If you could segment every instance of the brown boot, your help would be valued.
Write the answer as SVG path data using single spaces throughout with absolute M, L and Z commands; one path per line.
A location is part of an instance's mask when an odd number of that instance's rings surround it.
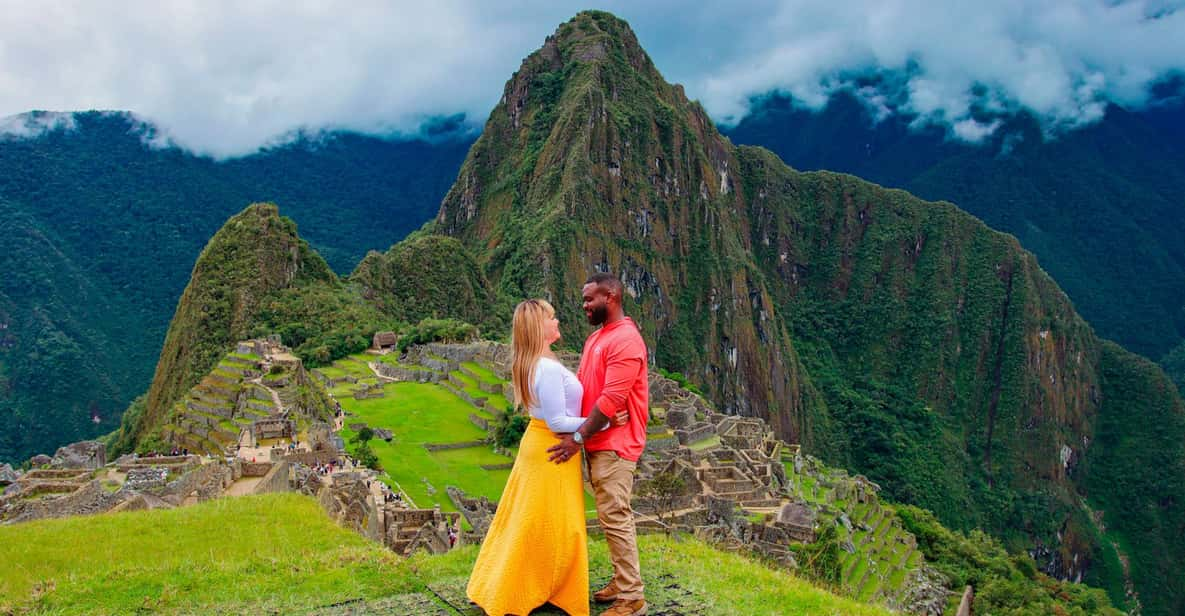
M 605 587 L 593 593 L 593 600 L 599 603 L 609 603 L 615 601 L 619 592 L 614 584 L 611 580 Z
M 647 602 L 643 599 L 617 599 L 610 608 L 601 614 L 601 616 L 644 616 L 647 611 Z

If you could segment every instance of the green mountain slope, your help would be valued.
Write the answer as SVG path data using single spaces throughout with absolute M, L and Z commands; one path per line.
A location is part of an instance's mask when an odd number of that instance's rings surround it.
M 393 246 L 386 253 L 370 252 L 356 267 L 349 280 L 361 286 L 363 295 L 385 314 L 403 322 L 416 323 L 424 319 L 452 316 L 470 323 L 481 324 L 496 316 L 492 306 L 494 296 L 486 278 L 466 248 L 455 239 L 435 235 L 417 234 Z
M 119 329 L 104 318 L 122 308 L 88 275 L 85 268 L 60 249 L 61 243 L 52 226 L 43 224 L 11 204 L 0 199 L 0 234 L 4 248 L 0 252 L 0 357 L 0 421 L 5 427 L 0 432 L 0 460 L 15 452 L 38 451 L 50 444 L 81 439 L 95 430 L 92 418 L 96 415 L 110 423 L 118 418 L 116 413 L 143 385 L 130 374 L 108 372 L 103 354 L 119 355 L 133 361 L 150 362 L 154 351 L 144 339 L 134 334 L 137 328 Z M 124 314 L 129 324 L 139 323 L 135 316 Z
M 156 130 L 125 113 L 89 112 L 68 115 L 73 128 L 52 130 L 29 140 L 0 137 L 0 195 L 5 221 L 0 223 L 1 257 L 15 264 L 0 285 L 6 285 L 5 339 L 24 350 L 45 347 L 34 356 L 27 352 L 2 360 L 7 381 L 43 394 L 0 389 L 0 460 L 18 463 L 31 455 L 112 430 L 131 399 L 147 387 L 172 314 L 199 252 L 226 219 L 253 201 L 274 201 L 303 224 L 311 243 L 338 272 L 348 272 L 368 250 L 387 247 L 433 217 L 470 141 L 393 141 L 343 133 L 306 138 L 243 158 L 216 161 L 175 149 L 157 149 L 144 144 Z M 44 382 L 52 375 L 68 375 L 50 387 Z M 92 406 L 102 421 L 96 426 L 89 421 Z M 53 337 L 40 323 L 53 320 Z
M 1185 563 L 1181 511 L 1152 502 L 1141 482 L 1155 481 L 1147 470 L 1130 482 L 1096 482 L 1082 460 L 1107 454 L 1099 425 L 1150 400 L 1158 416 L 1179 417 L 1181 399 L 1170 389 L 1156 398 L 1154 380 L 1134 378 L 1140 369 L 1126 354 L 1105 363 L 1103 345 L 1052 280 L 1017 242 L 949 204 L 930 203 L 847 176 L 795 173 L 768 151 L 734 147 L 712 125 L 700 107 L 662 79 L 626 24 L 606 13 L 588 12 L 563 25 L 513 76 L 437 215 L 435 231 L 458 238 L 468 247 L 505 303 L 524 296 L 545 295 L 560 307 L 563 322 L 578 325 L 579 286 L 592 270 L 612 270 L 628 286 L 627 310 L 636 317 L 661 366 L 685 372 L 728 412 L 766 416 L 783 437 L 882 482 L 894 499 L 925 505 L 955 528 L 984 527 L 1017 548 L 1034 549 L 1044 569 L 1070 579 L 1091 571 L 1122 602 L 1123 573 L 1096 563 L 1115 560 L 1111 537 L 1127 557 L 1165 573 L 1155 562 Z M 1185 601 L 1178 581 L 1132 566 L 1131 577 L 1148 613 L 1178 613 Z M 1166 440 L 1147 440 L 1118 422 L 1116 441 L 1132 441 L 1173 467 L 1182 463 L 1178 443 L 1185 435 L 1173 422 L 1165 422 Z M 1124 503 L 1146 511 L 1145 521 L 1117 515 L 1103 532 L 1082 501 Z M 1178 502 L 1185 494 L 1171 481 L 1159 501 Z M 1103 379 L 1104 365 L 1118 374 Z M 1134 549 L 1136 536 L 1150 540 Z
M 750 256 L 750 228 L 736 175 L 738 167 L 731 145 L 715 130 L 701 106 L 686 99 L 681 87 L 666 84 L 626 24 L 607 14 L 589 12 L 563 25 L 513 76 L 443 202 L 435 224 L 437 231 L 460 239 L 470 249 L 506 304 L 526 296 L 549 296 L 567 327 L 587 329 L 580 308 L 580 285 L 593 270 L 613 270 L 621 275 L 629 296 L 627 306 L 655 347 L 659 363 L 670 369 L 692 371 L 728 412 L 766 416 L 793 439 L 809 443 L 822 405 L 804 378 L 792 347 Z
M 194 266 L 192 277 L 177 306 L 146 401 L 146 409 L 120 440 L 129 444 L 158 434 L 174 403 L 219 361 L 235 342 L 262 333 L 276 333 L 299 354 L 307 358 L 327 361 L 335 356 L 366 348 L 374 331 L 387 327 L 389 321 L 363 300 L 358 290 L 341 282 L 319 255 L 297 236 L 295 223 L 279 215 L 275 204 L 253 204 L 231 219 L 212 237 Z
M 1185 124 L 1185 107 L 1179 98 L 1145 111 L 1128 111 L 1113 105 L 1099 122 L 1048 139 L 1034 118 L 1024 115 L 1003 118 L 997 131 L 980 146 L 949 140 L 942 129 L 910 126 L 916 118 L 904 113 L 877 120 L 855 96 L 844 90 L 816 113 L 801 108 L 785 97 L 772 96 L 760 102 L 742 122 L 725 132 L 734 142 L 769 147 L 794 169 L 842 171 L 927 198 L 950 200 L 994 227 L 1015 235 L 1041 262 L 1100 334 L 1140 354 L 1158 359 L 1185 338 L 1185 212 L 1180 205 L 1185 190 L 1185 141 L 1179 127 Z

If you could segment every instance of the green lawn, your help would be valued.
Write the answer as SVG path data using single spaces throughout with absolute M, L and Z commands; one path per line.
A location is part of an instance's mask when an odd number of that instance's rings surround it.
M 360 400 L 334 393 L 349 414 L 342 435 L 348 442 L 353 436 L 347 425 L 362 422 L 372 427 L 390 429 L 395 434 L 392 444 L 378 439 L 371 441 L 371 447 L 395 484 L 409 495 L 418 507 L 428 507 L 439 503 L 444 510 L 455 510 L 445 492 L 446 485 L 454 485 L 475 496 L 483 495 L 495 500 L 499 499 L 509 471 L 485 471 L 479 465 L 513 462 L 511 458 L 494 454 L 489 446 L 474 447 L 458 450 L 430 452 L 423 447 L 424 443 L 456 442 L 479 440 L 486 437 L 486 433 L 469 422 L 468 416 L 477 411 L 474 407 L 437 384 L 405 383 L 389 383 L 384 386 L 386 397 Z
M 500 378 L 490 369 L 475 362 L 462 362 L 461 365 L 486 383 L 499 384 L 505 383 L 507 381 Z
M 296 613 L 356 599 L 368 600 L 411 592 L 427 592 L 427 585 L 443 583 L 462 589 L 477 553 L 477 546 L 467 546 L 438 557 L 420 554 L 405 560 L 328 520 L 314 499 L 293 494 L 267 495 L 221 499 L 186 508 L 50 520 L 0 528 L 0 560 L 6 569 L 0 580 L 0 613 L 34 611 L 71 614 L 188 613 Z M 803 614 L 867 616 L 889 614 L 886 610 L 838 597 L 793 576 L 692 540 L 649 535 L 638 537 L 643 574 L 648 582 L 671 578 L 698 598 L 705 614 Z M 611 573 L 604 540 L 593 538 L 589 543 L 592 584 Z
M 503 396 L 482 391 L 475 380 L 457 369 L 449 374 L 461 382 L 462 386 L 458 388 L 475 398 L 487 398 L 487 403 L 496 407 L 500 405 L 504 408 L 506 402 Z

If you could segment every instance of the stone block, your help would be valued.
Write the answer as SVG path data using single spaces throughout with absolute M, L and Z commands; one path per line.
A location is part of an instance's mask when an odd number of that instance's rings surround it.
M 59 448 L 51 461 L 51 465 L 55 468 L 72 469 L 85 469 L 92 470 L 106 466 L 106 448 L 104 444 L 98 441 L 81 441 Z
M 0 486 L 8 486 L 17 481 L 18 476 L 14 469 L 8 464 L 0 465 Z
M 666 415 L 666 421 L 668 426 L 673 429 L 680 429 L 688 426 L 695 421 L 694 410 L 690 408 L 672 408 L 667 410 Z

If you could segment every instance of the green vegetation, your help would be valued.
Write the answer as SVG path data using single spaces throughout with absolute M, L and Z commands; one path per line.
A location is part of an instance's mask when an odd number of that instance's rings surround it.
M 464 342 L 474 339 L 478 333 L 475 327 L 465 322 L 454 319 L 425 319 L 407 329 L 399 339 L 398 348 L 401 353 L 413 345 L 434 342 Z
M 0 147 L 0 267 L 5 273 L 0 279 L 0 461 L 18 462 L 70 442 L 113 431 L 120 424 L 120 414 L 150 383 L 173 311 L 205 243 L 233 214 L 254 201 L 274 201 L 301 225 L 310 242 L 337 272 L 349 272 L 368 250 L 387 247 L 434 216 L 472 140 L 396 141 L 343 133 L 304 138 L 242 158 L 219 161 L 173 148 L 146 147 L 141 138 L 155 130 L 122 113 L 87 112 L 74 114 L 74 130 L 54 130 L 32 139 L 5 139 Z M 101 422 L 91 423 L 92 410 Z
M 499 331 L 505 328 L 505 322 L 491 314 L 489 307 L 493 300 L 489 284 L 466 248 L 458 240 L 436 235 L 415 234 L 389 248 L 387 253 L 371 252 L 357 265 L 349 280 L 360 285 L 365 295 L 383 313 L 401 322 L 415 323 L 430 319 L 453 318 L 488 327 L 492 331 Z
M 584 338 L 578 291 L 589 268 L 612 269 L 630 285 L 625 305 L 654 349 L 658 366 L 685 374 L 726 410 L 768 416 L 783 437 L 883 485 L 886 497 L 926 507 L 954 529 L 984 528 L 1014 551 L 1038 544 L 1051 546 L 1040 567 L 1091 566 L 1087 575 L 1121 602 L 1124 578 L 1117 549 L 1131 559 L 1131 576 L 1149 614 L 1180 613 L 1185 591 L 1171 575 L 1185 560 L 1180 521 L 1182 444 L 1180 396 L 1153 367 L 1129 360 L 1100 342 L 1057 286 L 1018 243 L 946 203 L 928 203 L 845 175 L 794 172 L 766 150 L 734 147 L 715 130 L 701 108 L 663 80 L 625 23 L 605 13 L 588 12 L 563 25 L 542 50 L 525 60 L 442 204 L 438 220 L 384 255 L 373 254 L 342 284 L 271 206 L 254 206 L 227 223 L 199 259 L 170 331 L 145 408 L 134 410 L 142 433 L 152 437 L 166 410 L 242 332 L 283 331 L 310 360 L 328 363 L 365 343 L 365 324 L 412 322 L 412 316 L 432 315 L 403 333 L 406 343 L 473 335 L 462 322 L 472 310 L 487 333 L 524 295 L 554 298 L 569 346 Z M 368 425 L 395 429 L 396 443 L 369 443 L 381 465 L 408 475 L 392 478 L 420 504 L 443 500 L 443 488 L 423 479 L 455 476 L 469 492 L 496 497 L 502 486 L 495 473 L 473 473 L 484 447 L 429 453 L 421 443 L 483 432 L 466 421 L 473 410 L 438 386 L 406 391 L 387 385 L 387 398 L 352 401 L 349 383 L 335 392 Z M 893 521 L 880 512 L 872 531 L 859 537 L 882 562 L 911 557 L 895 546 Z M 844 581 L 860 580 L 859 597 L 880 591 L 867 561 L 840 558 Z M 1102 532 L 1078 494 L 1086 494 L 1108 529 Z M 404 283 L 418 290 L 394 303 L 386 298 Z
M 1185 342 L 1183 342 L 1176 347 L 1162 358 L 1159 363 L 1164 369 L 1166 373 L 1176 385 L 1179 392 L 1185 393 Z
M 1185 214 L 1178 204 L 1185 188 L 1185 150 L 1178 130 L 1165 130 L 1158 116 L 1174 118 L 1168 122 L 1180 126 L 1185 116 L 1181 100 L 1142 112 L 1111 106 L 1099 122 L 1048 138 L 1035 118 L 1023 114 L 1002 118 L 1002 124 L 982 143 L 970 144 L 950 139 L 944 127 L 910 127 L 914 119 L 908 112 L 874 119 L 865 103 L 843 90 L 817 113 L 776 94 L 761 102 L 738 125 L 725 131 L 734 143 L 767 147 L 794 169 L 846 172 L 885 186 L 901 188 L 926 199 L 950 201 L 999 230 L 1015 235 L 1039 260 L 1101 336 L 1151 358 L 1160 357 L 1185 339 L 1185 251 L 1180 230 L 1185 227 Z
M 208 610 L 219 604 L 256 602 L 263 596 L 290 606 L 326 604 L 359 596 L 370 597 L 397 592 L 402 564 L 394 556 L 351 531 L 333 525 L 314 500 L 288 493 L 246 498 L 222 499 L 174 510 L 105 515 L 36 522 L 0 528 L 0 560 L 6 563 L 6 574 L 0 577 L 0 611 L 36 609 L 74 613 L 129 613 L 141 610 Z
M 702 391 L 694 384 L 689 381 L 685 375 L 679 372 L 672 372 L 658 367 L 658 372 L 665 377 L 673 380 L 681 387 L 699 395 L 703 395 Z
M 494 434 L 494 440 L 502 448 L 517 448 L 531 419 L 523 412 L 517 410 L 513 411 L 508 411 L 498 416 Z
M 1088 454 L 1098 401 L 1110 395 L 1098 377 L 1100 342 L 1057 286 L 1017 241 L 946 203 L 931 203 L 842 174 L 795 172 L 766 150 L 732 146 L 713 128 L 700 107 L 664 81 L 624 21 L 592 10 L 562 25 L 541 50 L 524 60 L 446 197 L 432 231 L 462 240 L 498 293 L 498 307 L 526 296 L 548 296 L 557 307 L 569 345 L 583 339 L 578 295 L 589 261 L 622 275 L 629 286 L 625 305 L 655 350 L 657 367 L 685 374 L 721 407 L 769 417 L 782 436 L 836 465 L 869 475 L 891 499 L 925 506 L 955 529 L 986 528 L 1016 551 L 1038 544 L 1059 546 L 1039 563 L 1054 569 L 1088 556 L 1103 540 L 1090 537 L 1079 498 L 1085 477 L 1065 467 Z M 881 558 L 907 557 L 878 534 L 875 542 Z M 1156 527 L 1172 518 L 1156 513 L 1150 521 Z M 1072 451 L 1066 465 L 1058 457 L 1064 445 Z M 1111 488 L 1135 496 L 1122 481 Z
M 368 600 L 405 593 L 427 592 L 427 584 L 464 584 L 477 553 L 477 546 L 466 546 L 442 556 L 417 555 L 405 560 L 330 522 L 313 499 L 288 493 L 215 500 L 183 509 L 73 518 L 0 528 L 0 556 L 10 572 L 0 580 L 0 611 L 40 610 L 66 613 L 117 614 L 141 611 L 227 613 L 291 613 L 358 599 Z M 642 535 L 639 540 L 643 568 L 652 579 L 673 579 L 703 600 L 707 614 L 803 613 L 854 616 L 888 614 L 885 610 L 835 596 L 794 577 L 694 541 Z M 589 541 L 592 577 L 604 577 L 611 569 L 603 539 Z M 95 546 L 81 552 L 73 547 L 82 544 Z M 98 535 L 107 539 L 97 544 L 91 540 Z
M 346 423 L 365 423 L 369 428 L 387 428 L 396 435 L 391 443 L 371 439 L 368 444 L 379 465 L 386 470 L 393 488 L 402 489 L 420 508 L 438 504 L 447 511 L 455 510 L 445 492 L 446 483 L 459 487 L 474 496 L 486 496 L 497 501 L 509 474 L 508 470 L 485 471 L 480 465 L 499 465 L 513 462 L 511 458 L 494 453 L 487 444 L 449 450 L 429 451 L 423 445 L 484 440 L 487 434 L 469 421 L 468 416 L 479 411 L 438 384 L 408 383 L 389 383 L 383 386 L 384 397 L 356 400 L 348 393 L 348 384 L 333 390 L 345 411 L 350 413 Z M 354 433 L 346 427 L 342 434 L 349 441 L 353 441 Z M 358 445 L 350 444 L 351 452 L 355 452 Z
M 1104 398 L 1095 434 L 1096 444 L 1089 451 L 1083 467 L 1088 498 L 1107 529 L 1092 555 L 1098 566 L 1087 575 L 1088 582 L 1107 587 L 1113 598 L 1121 590 L 1122 568 L 1112 550 L 1117 544 L 1123 556 L 1127 556 L 1145 614 L 1180 613 L 1185 607 L 1185 578 L 1179 565 L 1185 557 L 1185 512 L 1179 504 L 1185 503 L 1185 442 L 1180 435 L 1185 432 L 1185 404 L 1156 365 L 1107 341 L 1102 347 L 1101 380 L 1111 398 Z M 1097 533 L 1093 527 L 1083 524 L 1087 532 Z
M 178 304 L 144 408 L 135 410 L 136 423 L 124 422 L 119 433 L 109 439 L 118 447 L 112 453 L 117 455 L 147 436 L 157 436 L 171 409 L 191 387 L 207 374 L 237 340 L 275 333 L 311 366 L 366 349 L 375 330 L 392 328 L 393 323 L 365 301 L 356 287 L 340 282 L 324 261 L 297 236 L 294 222 L 279 215 L 275 205 L 256 203 L 230 219 L 207 245 L 194 268 L 194 276 Z M 238 374 L 229 365 L 226 377 L 234 381 Z
M 998 542 L 978 530 L 966 535 L 948 530 L 940 525 L 931 513 L 915 507 L 903 506 L 898 508 L 898 515 L 907 529 L 917 538 L 919 549 L 925 554 L 927 561 L 950 579 L 952 587 L 958 588 L 968 584 L 975 586 L 976 594 L 973 610 L 978 614 L 1008 614 L 1042 616 L 1048 614 L 1060 614 L 1080 616 L 1099 614 L 1119 616 L 1122 612 L 1112 608 L 1106 593 L 1099 589 L 1056 580 L 1038 572 L 1035 563 L 1026 555 L 1009 555 Z

